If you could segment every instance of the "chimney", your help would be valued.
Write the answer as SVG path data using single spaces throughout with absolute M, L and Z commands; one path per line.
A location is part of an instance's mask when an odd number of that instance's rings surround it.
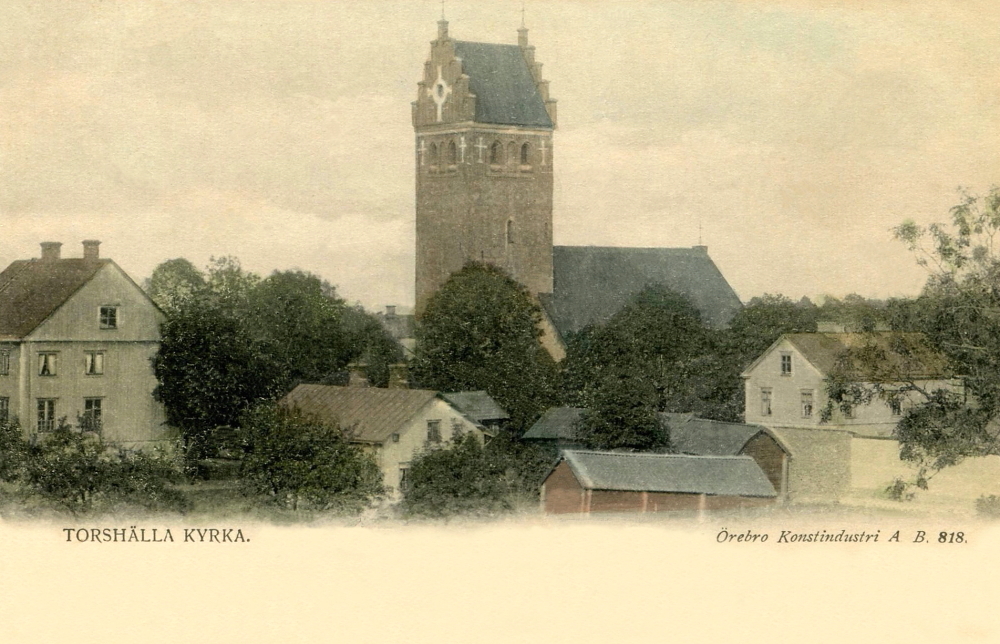
M 396 318 L 396 305 L 386 305 L 386 309 L 385 316 L 387 318 Z
M 82 242 L 83 248 L 83 258 L 89 260 L 96 260 L 100 258 L 99 251 L 100 241 L 96 240 L 85 240 Z
M 406 363 L 397 363 L 389 366 L 389 375 L 388 388 L 393 389 L 409 389 L 408 376 L 408 371 Z
M 366 365 L 361 363 L 352 363 L 348 365 L 349 375 L 347 386 L 363 388 L 371 386 L 365 374 Z
M 44 261 L 52 261 L 60 259 L 60 250 L 62 243 L 60 242 L 41 242 L 41 259 Z

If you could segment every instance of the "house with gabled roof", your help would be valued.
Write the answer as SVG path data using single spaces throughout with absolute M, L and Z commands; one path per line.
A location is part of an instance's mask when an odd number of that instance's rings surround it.
M 18 419 L 26 436 L 43 435 L 57 427 L 61 419 L 88 430 L 99 432 L 105 440 L 132 446 L 154 444 L 170 439 L 174 435 L 165 423 L 164 410 L 153 394 L 157 384 L 151 361 L 158 350 L 163 313 L 142 290 L 114 261 L 99 257 L 99 241 L 84 241 L 82 258 L 61 258 L 59 242 L 43 242 L 41 258 L 13 261 L 0 275 L 0 416 Z
M 754 460 L 747 456 L 704 456 L 577 450 L 563 450 L 557 463 L 546 477 L 541 488 L 541 506 L 545 512 L 554 513 L 701 511 L 759 507 L 774 504 L 778 495 L 771 483 Z
M 510 419 L 508 413 L 485 391 L 468 391 L 443 393 L 442 397 L 453 406 L 474 421 L 486 427 L 497 429 L 503 421 Z
M 374 457 L 383 475 L 383 484 L 389 488 L 391 494 L 398 495 L 405 482 L 407 470 L 415 455 L 427 447 L 447 442 L 457 435 L 471 433 L 483 441 L 485 429 L 450 403 L 436 391 L 412 389 L 394 389 L 354 386 L 343 387 L 313 384 L 299 384 L 281 400 L 281 404 L 346 432 L 349 440 L 365 447 Z

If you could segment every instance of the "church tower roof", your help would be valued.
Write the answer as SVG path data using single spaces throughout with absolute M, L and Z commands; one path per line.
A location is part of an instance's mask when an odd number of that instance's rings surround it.
M 552 128 L 553 124 L 521 46 L 461 41 L 455 41 L 455 56 L 461 60 L 462 73 L 469 77 L 469 91 L 476 96 L 474 119 L 476 123 Z

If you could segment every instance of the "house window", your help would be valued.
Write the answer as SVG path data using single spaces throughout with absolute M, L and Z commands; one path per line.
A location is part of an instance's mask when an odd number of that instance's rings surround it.
M 104 352 L 85 352 L 85 375 L 102 375 L 104 372 Z
M 103 417 L 102 410 L 102 398 L 86 398 L 84 401 L 84 412 L 82 420 L 82 429 L 86 431 L 92 431 L 97 432 L 101 430 Z
M 10 350 L 0 350 L 0 376 L 4 376 L 9 375 L 10 363 Z
M 398 433 L 393 433 L 391 439 L 392 437 L 392 442 L 397 443 L 400 441 L 400 434 Z
M 890 408 L 892 416 L 897 417 L 901 416 L 902 410 L 902 401 L 898 398 L 894 398 L 889 399 L 888 404 Z
M 10 400 L 9 397 L 0 397 L 0 422 L 5 422 L 9 420 L 9 404 Z
M 405 491 L 408 486 L 408 466 L 401 466 L 399 469 L 399 487 L 401 491 Z
M 38 376 L 55 376 L 57 372 L 57 353 L 39 353 L 39 363 Z
M 801 392 L 801 414 L 803 418 L 809 418 L 813 416 L 814 404 L 814 392 L 811 390 Z
M 100 309 L 100 328 L 105 329 L 114 329 L 118 328 L 118 317 L 117 313 L 118 307 L 112 306 L 102 306 Z
M 772 413 L 772 388 L 761 388 L 761 416 L 770 416 Z
M 437 443 L 441 442 L 441 428 L 440 430 L 441 420 L 428 420 L 427 423 L 428 434 L 427 441 L 433 443 Z
M 55 430 L 55 399 L 37 399 L 37 432 L 49 432 Z
M 781 376 L 790 376 L 792 373 L 792 358 L 791 354 L 786 353 L 781 355 Z

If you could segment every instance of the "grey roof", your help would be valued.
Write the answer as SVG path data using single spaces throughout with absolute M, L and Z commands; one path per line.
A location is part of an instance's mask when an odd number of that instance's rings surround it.
M 743 305 L 704 247 L 686 248 L 644 248 L 573 246 L 554 246 L 553 252 L 554 287 L 552 295 L 544 295 L 541 300 L 560 334 L 578 331 L 589 324 L 606 322 L 644 288 L 651 285 L 663 285 L 688 297 L 701 314 L 703 321 L 716 328 L 724 327 Z
M 676 452 L 685 454 L 704 455 L 738 455 L 750 439 L 767 429 L 757 425 L 726 422 L 698 418 L 690 414 L 676 414 L 668 413 L 661 415 L 667 418 L 671 443 Z
M 572 407 L 555 407 L 547 410 L 525 433 L 522 438 L 530 440 L 553 440 L 572 441 L 576 440 L 575 424 L 585 409 Z
M 565 450 L 562 456 L 583 488 L 593 490 L 668 492 L 732 496 L 767 497 L 777 496 L 772 485 L 755 461 L 747 456 L 702 456 Z
M 479 423 L 509 419 L 509 415 L 497 402 L 484 391 L 467 391 L 463 392 L 447 393 L 441 394 L 443 398 L 466 416 Z
M 300 384 L 282 399 L 281 404 L 299 409 L 302 413 L 345 429 L 352 428 L 354 439 L 363 442 L 382 443 L 401 430 L 416 414 L 438 396 L 435 391 L 408 389 L 388 389 L 369 387 L 344 387 L 309 384 Z
M 915 378 L 949 378 L 956 374 L 949 366 L 947 357 L 930 347 L 925 336 L 920 333 L 882 332 L 866 333 L 796 333 L 784 335 L 802 354 L 805 358 L 823 374 L 829 374 L 842 356 L 850 350 L 869 347 L 881 352 L 885 359 L 880 367 L 888 372 L 893 371 Z M 857 373 L 857 377 L 866 377 L 861 373 Z
M 476 96 L 475 111 L 475 122 L 482 123 L 552 128 L 553 124 L 520 47 L 516 45 L 507 45 L 461 41 L 455 41 L 455 55 L 461 59 L 463 73 L 469 76 L 469 91 Z
M 13 261 L 0 275 L 0 338 L 22 338 L 28 335 L 83 286 L 102 268 L 112 261 L 107 259 L 88 259 L 71 258 L 52 260 L 33 259 Z
M 671 443 L 675 451 L 682 454 L 727 456 L 738 455 L 750 439 L 762 432 L 769 432 L 764 427 L 757 425 L 725 422 L 699 418 L 690 413 L 660 413 L 661 417 L 667 421 Z M 583 408 L 567 407 L 549 408 L 522 437 L 528 440 L 552 440 L 564 443 L 577 442 L 575 424 L 584 412 Z

